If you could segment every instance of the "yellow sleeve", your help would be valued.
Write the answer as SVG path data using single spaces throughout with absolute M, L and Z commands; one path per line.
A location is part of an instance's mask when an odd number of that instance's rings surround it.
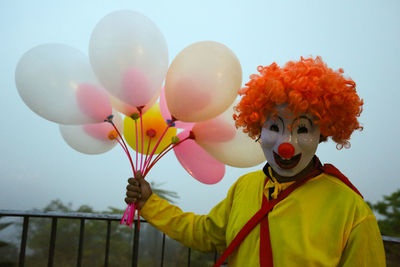
M 386 267 L 386 262 L 385 255 L 382 238 L 374 215 L 370 215 L 361 222 L 353 228 L 351 232 L 348 240 L 344 250 L 342 256 L 339 266 L 363 266 Z
M 141 216 L 145 219 L 152 225 L 170 237 L 180 242 L 186 246 L 201 251 L 213 251 L 216 249 L 220 252 L 224 250 L 226 246 L 225 236 L 226 228 L 229 218 L 235 185 L 229 190 L 228 196 L 210 211 L 209 215 L 196 215 L 190 212 L 184 212 L 178 207 L 171 204 L 154 194 L 152 194 L 140 211 Z

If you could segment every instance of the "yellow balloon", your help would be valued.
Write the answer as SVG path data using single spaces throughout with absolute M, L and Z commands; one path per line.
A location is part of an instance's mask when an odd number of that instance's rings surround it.
M 167 124 L 164 120 L 161 114 L 159 105 L 157 102 L 153 107 L 148 110 L 142 117 L 143 129 L 143 151 L 141 145 L 142 143 L 141 126 L 141 122 L 139 117 L 136 121 L 136 126 L 135 125 L 135 120 L 127 116 L 124 120 L 124 129 L 123 131 L 125 139 L 129 146 L 140 153 L 146 154 L 146 153 L 150 154 L 153 150 L 158 141 L 165 130 L 167 126 Z M 171 139 L 176 135 L 177 129 L 173 127 L 170 127 L 164 136 L 162 140 L 156 149 L 155 154 L 159 154 L 166 147 L 171 143 Z M 136 148 L 136 131 L 135 126 L 137 129 L 137 137 L 138 135 L 137 144 L 138 145 Z

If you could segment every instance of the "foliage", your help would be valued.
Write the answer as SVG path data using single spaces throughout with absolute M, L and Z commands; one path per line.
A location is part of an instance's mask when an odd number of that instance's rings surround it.
M 371 205 L 373 209 L 385 218 L 378 220 L 379 227 L 383 235 L 393 236 L 400 237 L 400 189 L 394 192 L 389 196 L 383 196 L 383 200 Z
M 156 183 L 152 181 L 150 184 L 153 192 L 159 196 L 161 198 L 165 199 L 171 203 L 175 203 L 174 199 L 179 199 L 179 197 L 177 193 L 176 192 L 167 190 L 161 189 L 161 187 L 163 184 L 164 183 L 158 184 L 156 184 Z
M 371 208 L 379 214 L 383 218 L 378 220 L 378 224 L 382 235 L 390 236 L 395 237 L 400 237 L 400 189 L 387 196 L 383 196 L 383 200 L 378 202 L 374 204 L 368 203 Z M 387 266 L 400 266 L 400 244 L 392 242 L 384 242 L 387 261 Z

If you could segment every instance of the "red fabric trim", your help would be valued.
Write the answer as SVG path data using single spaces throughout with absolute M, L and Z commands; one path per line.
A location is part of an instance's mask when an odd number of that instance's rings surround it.
M 232 241 L 223 253 L 218 260 L 213 266 L 214 267 L 218 267 L 222 264 L 224 263 L 227 258 L 240 244 L 252 229 L 258 224 L 265 214 L 265 212 L 261 208 L 245 225 L 239 232 Z
M 340 172 L 336 167 L 331 164 L 324 164 L 322 167 L 323 172 L 327 174 L 331 175 L 339 179 L 345 184 L 351 188 L 352 190 L 358 194 L 363 198 L 363 196 L 358 190 L 350 181 L 347 177 Z
M 273 267 L 273 259 L 271 243 L 269 229 L 268 213 L 261 219 L 260 226 L 260 251 L 259 249 L 260 257 L 260 266 L 263 267 Z M 264 194 L 263 197 L 263 201 L 262 205 L 263 207 L 267 205 L 269 203 Z M 264 207 L 267 208 L 269 207 Z

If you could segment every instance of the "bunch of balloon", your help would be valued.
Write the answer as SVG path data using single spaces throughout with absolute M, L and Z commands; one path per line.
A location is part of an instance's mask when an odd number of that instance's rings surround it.
M 132 167 L 133 175 L 138 171 L 145 172 L 144 167 L 150 164 L 150 158 L 146 165 L 141 158 L 142 166 L 137 166 L 138 152 L 136 152 L 136 166 L 122 135 L 123 131 L 123 121 L 119 112 L 126 116 L 142 123 L 143 114 L 157 101 L 168 67 L 168 51 L 164 37 L 151 20 L 139 13 L 127 10 L 123 10 L 110 13 L 100 20 L 92 32 L 89 45 L 89 57 L 75 48 L 62 44 L 46 44 L 35 47 L 24 54 L 18 63 L 15 74 L 16 86 L 21 97 L 27 106 L 41 117 L 60 124 L 59 128 L 62 136 L 68 145 L 80 152 L 88 154 L 98 154 L 106 152 L 119 143 L 128 157 Z M 130 216 L 128 221 L 124 216 L 121 222 L 132 226 L 133 218 L 136 208 L 132 205 L 128 207 Z M 143 134 L 135 138 L 143 138 Z M 145 134 L 154 134 L 150 131 Z M 157 152 L 153 151 L 151 156 Z
M 165 39 L 160 31 L 151 20 L 139 13 L 127 10 L 112 12 L 98 22 L 91 35 L 89 46 L 89 58 L 74 48 L 61 44 L 44 44 L 31 49 L 23 55 L 17 66 L 15 76 L 18 92 L 28 107 L 44 118 L 60 124 L 60 132 L 67 144 L 77 151 L 88 154 L 101 154 L 119 144 L 128 157 L 134 178 L 139 172 L 145 178 L 158 161 L 167 153 L 173 149 L 180 163 L 191 176 L 204 184 L 215 184 L 221 180 L 225 172 L 225 164 L 238 167 L 249 167 L 262 162 L 264 157 L 260 147 L 235 128 L 232 118 L 233 112 L 232 106 L 240 89 L 242 73 L 239 61 L 230 49 L 217 42 L 198 42 L 187 47 L 178 54 L 168 68 L 168 51 Z M 139 212 L 134 203 L 128 205 L 120 223 L 132 226 L 136 213 L 139 219 Z M 131 154 L 128 145 L 136 151 L 135 158 Z M 125 116 L 123 121 L 120 112 Z

